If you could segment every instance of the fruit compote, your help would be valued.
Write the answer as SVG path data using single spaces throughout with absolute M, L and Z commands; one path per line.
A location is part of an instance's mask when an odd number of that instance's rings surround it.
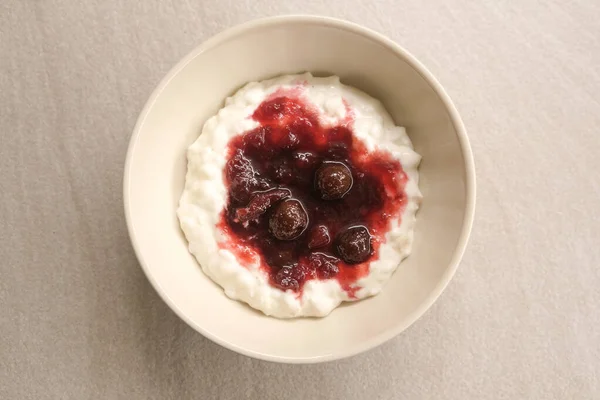
M 361 140 L 354 135 L 351 116 L 335 127 L 320 123 L 317 112 L 297 94 L 279 92 L 260 104 L 251 117 L 259 123 L 258 127 L 233 138 L 228 145 L 228 156 L 224 177 L 228 193 L 227 204 L 218 227 L 227 235 L 227 241 L 222 245 L 231 250 L 242 263 L 251 261 L 258 254 L 261 267 L 269 274 L 271 284 L 284 290 L 292 290 L 300 293 L 305 282 L 314 279 L 337 279 L 343 288 L 353 297 L 353 282 L 368 274 L 370 262 L 378 258 L 378 247 L 384 240 L 392 219 L 399 219 L 406 200 L 404 188 L 407 178 L 398 160 L 385 150 L 369 151 Z

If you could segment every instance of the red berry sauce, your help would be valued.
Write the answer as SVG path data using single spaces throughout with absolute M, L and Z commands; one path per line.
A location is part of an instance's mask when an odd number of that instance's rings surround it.
M 227 207 L 222 212 L 219 227 L 227 239 L 220 245 L 232 251 L 243 265 L 251 263 L 259 256 L 261 268 L 269 274 L 271 284 L 284 290 L 290 289 L 300 294 L 305 282 L 312 279 L 337 279 L 350 296 L 354 298 L 353 282 L 368 274 L 370 262 L 378 258 L 379 247 L 384 241 L 392 219 L 398 219 L 406 202 L 404 188 L 407 178 L 398 160 L 385 151 L 368 151 L 362 141 L 354 136 L 352 130 L 353 120 L 352 114 L 339 126 L 326 126 L 320 123 L 317 113 L 302 97 L 301 91 L 296 89 L 291 91 L 278 91 L 259 106 L 251 117 L 261 125 L 257 128 L 234 137 L 229 143 L 224 180 L 228 189 Z M 277 203 L 292 197 L 301 202 L 309 218 L 307 228 L 295 240 L 277 240 L 269 230 L 269 217 Z M 342 199 L 324 201 L 315 189 L 315 172 L 323 162 L 343 162 L 352 172 L 353 186 Z M 335 248 L 335 237 L 346 228 L 359 225 L 366 227 L 371 235 L 371 256 L 360 264 L 348 264 L 341 259 Z

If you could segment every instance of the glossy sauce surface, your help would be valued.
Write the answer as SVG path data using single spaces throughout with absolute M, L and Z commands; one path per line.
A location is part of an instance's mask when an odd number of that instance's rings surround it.
M 285 290 L 290 289 L 300 293 L 305 282 L 312 279 L 336 279 L 352 298 L 353 294 L 352 284 L 358 279 L 368 274 L 370 262 L 378 257 L 378 250 L 390 226 L 390 220 L 399 218 L 406 201 L 404 188 L 407 178 L 398 160 L 384 150 L 368 151 L 362 142 L 352 134 L 352 113 L 338 126 L 325 126 L 320 123 L 316 112 L 297 95 L 281 93 L 262 102 L 251 117 L 260 124 L 257 128 L 234 137 L 228 144 L 228 160 L 224 174 L 228 195 L 227 206 L 221 215 L 220 228 L 227 236 L 227 241 L 222 245 L 232 251 L 242 264 L 252 262 L 256 253 L 260 256 L 261 267 L 269 274 L 271 284 Z M 308 225 L 292 240 L 278 240 L 270 230 L 269 223 L 279 204 L 290 199 L 299 200 L 308 217 Z M 342 163 L 352 172 L 352 187 L 339 199 L 323 199 L 315 183 L 315 174 L 320 167 L 331 162 Z M 343 261 L 336 249 L 336 242 L 348 228 L 364 226 L 370 234 L 370 255 L 364 262 L 352 264 Z

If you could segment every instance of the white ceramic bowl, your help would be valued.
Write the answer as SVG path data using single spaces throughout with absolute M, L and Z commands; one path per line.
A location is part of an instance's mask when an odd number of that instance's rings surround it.
M 463 124 L 454 106 L 438 82 L 414 57 L 385 37 L 355 24 L 322 17 L 290 16 L 258 20 L 228 30 L 214 37 L 193 51 L 171 70 L 151 96 L 140 116 L 132 136 L 125 167 L 124 190 L 125 213 L 132 243 L 147 277 L 166 303 L 193 328 L 217 343 L 248 356 L 279 362 L 308 363 L 339 359 L 373 348 L 400 333 L 424 313 L 439 296 L 454 274 L 466 245 L 473 219 L 475 198 L 475 180 L 473 159 Z M 423 156 L 420 172 L 420 187 L 425 198 L 418 214 L 412 255 L 401 264 L 380 295 L 339 307 L 327 317 L 285 320 L 267 317 L 244 304 L 231 300 L 203 272 L 189 252 L 175 213 L 183 187 L 186 168 L 186 148 L 197 138 L 205 121 L 222 107 L 224 99 L 245 83 L 307 70 L 318 75 L 338 74 L 344 83 L 355 86 L 382 101 L 398 125 L 405 126 L 417 152 Z

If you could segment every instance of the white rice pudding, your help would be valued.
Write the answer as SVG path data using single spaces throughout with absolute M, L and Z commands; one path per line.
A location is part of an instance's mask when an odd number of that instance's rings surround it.
M 411 253 L 416 213 L 422 197 L 418 187 L 418 167 L 421 157 L 414 150 L 404 128 L 397 126 L 379 101 L 356 89 L 342 84 L 337 76 L 318 78 L 307 73 L 299 75 L 288 75 L 269 80 L 249 83 L 226 100 L 224 107 L 206 122 L 199 137 L 188 149 L 188 167 L 184 189 L 177 212 L 181 227 L 189 243 L 189 250 L 196 258 L 206 275 L 222 287 L 227 297 L 244 302 L 268 315 L 281 318 L 326 316 L 343 301 L 355 301 L 379 293 L 403 259 Z M 258 106 L 276 92 L 299 89 L 303 100 L 315 110 L 321 124 L 335 126 L 351 118 L 354 137 L 362 141 L 369 151 L 383 150 L 399 161 L 406 176 L 404 189 L 405 203 L 398 215 L 391 218 L 388 231 L 368 265 L 368 273 L 355 281 L 350 292 L 336 279 L 313 279 L 305 282 L 301 291 L 283 290 L 270 283 L 268 271 L 261 267 L 261 259 L 258 253 L 250 254 L 250 262 L 241 263 L 225 242 L 230 239 L 219 227 L 223 210 L 227 207 L 228 191 L 224 177 L 230 139 L 258 127 L 259 123 L 251 117 Z

